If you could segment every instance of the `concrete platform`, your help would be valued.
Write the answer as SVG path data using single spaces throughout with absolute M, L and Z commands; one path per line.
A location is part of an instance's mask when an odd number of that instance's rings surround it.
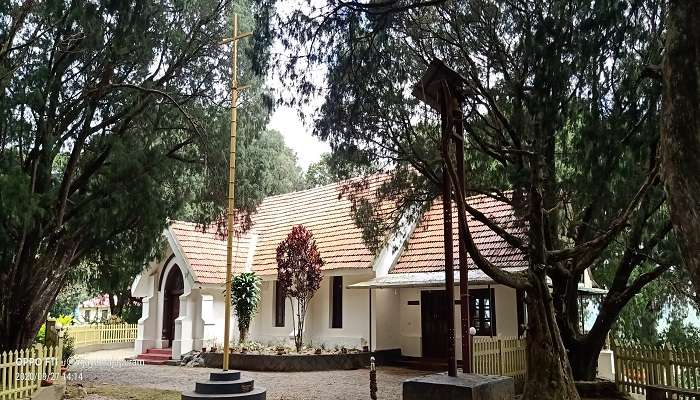
M 446 372 L 413 378 L 403 382 L 403 400 L 512 400 L 514 393 L 514 383 L 512 378 L 500 376 L 458 373 L 457 377 L 449 377 Z

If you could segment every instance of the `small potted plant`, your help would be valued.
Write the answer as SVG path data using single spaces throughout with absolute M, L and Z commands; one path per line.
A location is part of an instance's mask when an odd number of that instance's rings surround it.
M 68 368 L 73 361 L 75 354 L 74 338 L 67 335 L 64 339 L 62 353 L 62 358 L 61 375 L 65 375 Z

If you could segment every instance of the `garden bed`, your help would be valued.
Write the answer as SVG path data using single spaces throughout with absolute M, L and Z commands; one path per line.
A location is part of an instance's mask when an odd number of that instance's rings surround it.
M 366 352 L 328 353 L 315 354 L 311 353 L 270 354 L 263 352 L 257 353 L 232 353 L 229 358 L 229 368 L 234 369 L 255 371 L 298 372 L 307 371 L 348 370 L 363 368 L 369 365 L 370 353 Z M 207 352 L 200 355 L 204 360 L 204 366 L 214 368 L 221 368 L 223 364 L 223 352 Z

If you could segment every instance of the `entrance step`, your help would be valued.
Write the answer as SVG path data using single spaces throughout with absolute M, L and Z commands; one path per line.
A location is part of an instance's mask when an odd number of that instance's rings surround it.
M 210 379 L 202 382 L 196 382 L 194 392 L 183 392 L 181 395 L 181 400 L 204 400 L 208 399 L 219 400 L 232 400 L 236 399 L 259 400 L 266 400 L 266 390 L 263 388 L 255 388 L 253 379 L 242 377 L 240 371 L 223 371 L 210 373 Z
M 172 354 L 172 348 L 151 348 L 146 350 L 146 353 L 151 354 L 159 354 L 171 356 Z
M 142 353 L 136 356 L 134 359 L 141 361 L 145 364 L 150 365 L 163 365 L 168 363 L 172 361 L 172 348 L 150 348 L 152 349 L 147 349 L 145 353 Z
M 159 354 L 145 353 L 141 353 L 143 354 L 139 354 L 136 358 L 140 360 L 166 361 L 171 359 L 171 355 Z

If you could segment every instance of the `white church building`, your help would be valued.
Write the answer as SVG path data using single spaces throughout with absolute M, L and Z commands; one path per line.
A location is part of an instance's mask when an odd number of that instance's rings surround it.
M 442 205 L 439 200 L 413 222 L 387 237 L 381 249 L 374 253 L 368 249 L 353 218 L 352 203 L 344 194 L 346 182 L 265 198 L 252 217 L 253 225 L 245 234 L 234 240 L 234 273 L 253 271 L 262 278 L 260 305 L 251 326 L 248 339 L 264 343 L 278 343 L 291 340 L 293 333 L 290 304 L 277 291 L 276 248 L 295 225 L 303 225 L 312 232 L 324 264 L 321 288 L 315 293 L 307 315 L 305 341 L 320 346 L 332 347 L 338 345 L 375 350 L 400 349 L 402 355 L 408 357 L 441 358 L 446 356 L 445 336 L 447 329 L 445 311 L 443 223 Z M 167 243 L 161 259 L 153 261 L 133 282 L 132 295 L 143 299 L 143 307 L 134 349 L 138 352 L 167 353 L 175 359 L 190 351 L 223 343 L 226 238 L 210 227 L 205 233 L 193 223 L 172 221 L 164 233 Z M 519 337 L 524 334 L 527 318 L 522 294 L 513 289 L 497 284 L 475 267 L 470 260 L 469 279 L 471 303 L 471 321 L 479 336 Z M 482 224 L 470 219 L 471 230 L 480 251 L 499 267 L 511 271 L 523 270 L 527 265 L 523 255 Z M 512 207 L 487 195 L 468 198 L 471 205 L 510 230 L 518 229 Z M 460 349 L 459 286 L 455 290 L 456 349 Z M 364 190 L 369 195 L 381 184 L 382 178 L 374 178 Z M 234 316 L 230 335 L 235 344 L 238 335 Z M 586 274 L 581 290 L 593 287 L 590 277 Z M 459 258 L 456 239 L 454 253 L 455 267 Z M 456 210 L 453 231 L 457 232 Z M 455 272 L 456 286 L 460 279 Z

